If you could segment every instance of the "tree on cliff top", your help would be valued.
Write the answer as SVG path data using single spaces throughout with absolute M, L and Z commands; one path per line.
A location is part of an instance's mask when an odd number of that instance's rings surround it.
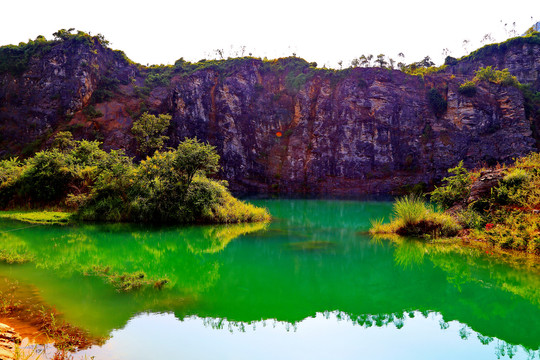
M 131 130 L 135 137 L 138 144 L 138 152 L 143 156 L 149 155 L 162 148 L 165 142 L 169 137 L 164 134 L 169 126 L 170 124 L 171 116 L 167 114 L 160 114 L 157 116 L 144 112 L 139 119 L 134 122 Z

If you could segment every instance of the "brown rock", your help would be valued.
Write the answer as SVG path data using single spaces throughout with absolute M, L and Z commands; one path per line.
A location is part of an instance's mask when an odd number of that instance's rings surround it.
M 484 199 L 489 197 L 491 193 L 492 188 L 498 185 L 499 181 L 504 177 L 503 169 L 491 169 L 489 170 L 483 171 L 477 181 L 474 181 L 471 187 L 470 195 L 467 201 L 469 204 L 480 199 Z
M 15 353 L 16 345 L 20 344 L 22 340 L 18 333 L 16 333 L 14 329 L 4 324 L 0 324 L 0 360 L 13 360 L 15 357 Z

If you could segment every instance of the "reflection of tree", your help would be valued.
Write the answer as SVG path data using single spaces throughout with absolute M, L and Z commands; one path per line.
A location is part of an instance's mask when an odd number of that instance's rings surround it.
M 190 236 L 189 230 L 184 233 L 186 243 L 189 250 L 190 251 L 195 254 L 202 254 L 206 253 L 210 254 L 222 251 L 227 245 L 230 242 L 239 236 L 264 230 L 268 227 L 268 223 L 262 222 L 255 223 L 246 223 L 204 227 L 203 236 Z M 192 230 L 199 230 L 196 228 L 192 228 Z
M 0 234 L 0 249 L 9 249 L 31 254 L 37 268 L 52 270 L 63 277 L 68 277 L 76 273 L 95 273 L 94 268 L 108 269 L 105 273 L 125 273 L 144 272 L 149 279 L 159 279 L 166 278 L 180 291 L 195 294 L 200 293 L 216 282 L 219 277 L 219 264 L 217 258 L 203 258 L 223 249 L 233 239 L 244 234 L 265 229 L 266 223 L 215 226 L 147 229 L 121 224 L 107 225 L 83 225 L 69 229 L 54 227 L 41 227 L 18 232 L 17 236 L 9 233 Z

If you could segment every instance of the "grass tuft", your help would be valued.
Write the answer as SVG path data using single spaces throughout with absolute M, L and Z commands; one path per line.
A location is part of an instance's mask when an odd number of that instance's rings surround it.
M 397 200 L 394 204 L 393 211 L 393 217 L 391 223 L 383 224 L 383 220 L 372 220 L 371 225 L 370 234 L 395 234 L 405 236 L 411 236 L 435 238 L 455 236 L 460 231 L 461 227 L 453 217 L 449 215 L 435 211 L 433 207 L 429 205 L 417 196 L 407 196 Z

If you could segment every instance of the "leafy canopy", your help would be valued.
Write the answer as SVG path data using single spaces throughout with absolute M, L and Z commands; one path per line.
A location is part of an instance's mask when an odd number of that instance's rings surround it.
M 160 114 L 157 116 L 144 112 L 139 119 L 134 122 L 131 130 L 138 144 L 138 150 L 141 155 L 146 155 L 151 154 L 160 149 L 164 146 L 165 141 L 169 139 L 169 136 L 164 135 L 170 124 L 171 116 L 167 114 Z

